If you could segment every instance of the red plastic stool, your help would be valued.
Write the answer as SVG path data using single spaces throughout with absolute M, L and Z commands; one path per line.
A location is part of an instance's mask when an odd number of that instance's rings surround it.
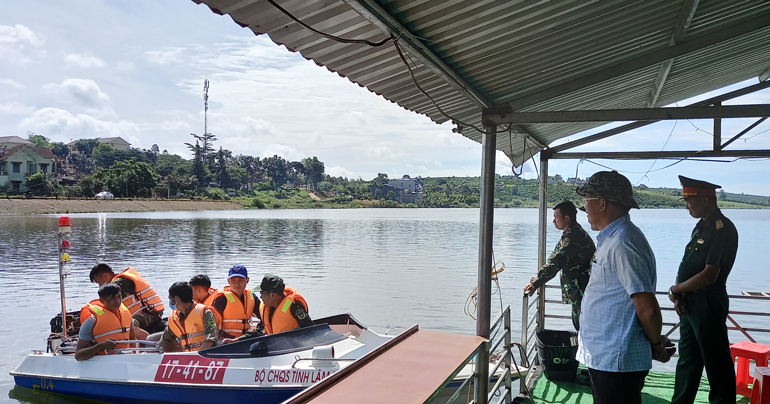
M 770 404 L 770 367 L 757 366 L 755 370 L 754 381 L 752 389 L 751 404 Z M 768 391 L 764 393 L 763 388 L 768 386 Z
M 745 341 L 741 341 L 730 346 L 731 354 L 733 358 L 737 357 L 736 388 L 737 393 L 750 398 L 753 391 L 748 385 L 754 381 L 749 375 L 749 370 L 750 360 L 754 360 L 758 367 L 767 367 L 770 360 L 770 346 L 762 344 Z

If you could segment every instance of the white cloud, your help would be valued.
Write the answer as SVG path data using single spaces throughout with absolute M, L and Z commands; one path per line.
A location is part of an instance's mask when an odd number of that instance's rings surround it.
M 0 104 L 0 112 L 10 115 L 26 115 L 30 114 L 35 111 L 36 108 L 33 106 L 24 105 L 15 101 L 10 103 Z
M 19 24 L 11 26 L 0 25 L 0 61 L 5 61 L 14 64 L 25 64 L 30 62 L 38 56 L 43 55 L 45 51 L 40 49 L 44 42 L 41 36 L 37 34 L 25 26 Z
M 109 96 L 101 91 L 99 87 L 93 80 L 68 78 L 60 84 L 47 84 L 42 87 L 43 90 L 51 94 L 61 96 L 68 100 L 75 101 L 78 106 L 91 109 L 102 109 L 108 107 L 110 102 Z
M 66 64 L 71 67 L 82 68 L 88 69 L 89 68 L 101 68 L 106 66 L 105 62 L 98 58 L 90 55 L 76 54 L 66 54 L 64 58 Z
M 333 177 L 344 177 L 350 179 L 355 179 L 360 176 L 355 172 L 351 171 L 339 166 L 335 166 L 330 168 L 325 168 L 325 174 L 329 175 Z
M 69 141 L 70 138 L 75 139 L 119 136 L 125 139 L 137 139 L 136 136 L 140 134 L 140 129 L 135 123 L 127 121 L 113 121 L 101 120 L 86 114 L 73 114 L 68 111 L 57 108 L 48 107 L 36 111 L 29 116 L 21 120 L 18 127 L 21 131 L 31 131 L 58 141 Z
M 179 63 L 183 62 L 183 48 L 167 48 L 160 50 L 148 51 L 143 54 L 143 58 L 147 61 L 152 64 L 163 65 L 171 64 L 175 62 Z
M 115 64 L 115 66 L 118 71 L 125 72 L 131 71 L 136 69 L 136 64 L 132 62 L 124 61 L 120 61 Z
M 19 89 L 26 87 L 24 85 L 12 79 L 0 79 L 0 84 L 3 84 Z
M 282 157 L 287 160 L 292 161 L 299 161 L 308 156 L 300 153 L 293 147 L 285 145 L 275 143 L 271 143 L 265 147 L 262 153 L 261 157 L 265 158 L 270 157 L 277 155 Z

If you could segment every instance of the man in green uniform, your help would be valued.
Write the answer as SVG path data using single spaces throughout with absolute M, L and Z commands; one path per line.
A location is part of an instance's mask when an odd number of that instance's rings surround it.
M 530 283 L 524 287 L 524 292 L 532 296 L 534 292 L 561 271 L 562 301 L 572 305 L 572 322 L 577 331 L 580 327 L 579 321 L 582 298 L 590 277 L 591 264 L 596 248 L 592 239 L 576 220 L 577 209 L 571 201 L 565 201 L 553 207 L 554 215 L 553 222 L 556 228 L 563 231 L 560 241 L 555 248 L 544 265 L 538 271 L 537 276 L 531 278 Z
M 690 215 L 700 220 L 693 231 L 678 270 L 676 282 L 669 290 L 669 297 L 674 304 L 681 323 L 679 348 L 680 356 L 676 369 L 675 388 L 672 400 L 674 404 L 693 403 L 699 386 L 704 366 L 710 384 L 709 403 L 736 403 L 736 380 L 733 361 L 730 352 L 726 323 L 729 305 L 726 289 L 726 281 L 735 260 L 738 246 L 738 233 L 732 222 L 724 216 L 718 207 L 715 190 L 719 185 L 679 176 L 683 189 L 683 197 Z

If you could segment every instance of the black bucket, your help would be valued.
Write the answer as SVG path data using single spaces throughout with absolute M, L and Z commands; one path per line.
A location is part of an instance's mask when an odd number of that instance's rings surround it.
M 553 381 L 571 381 L 575 379 L 578 367 L 578 363 L 576 359 L 577 347 L 577 333 L 568 331 L 544 330 L 537 333 L 536 344 L 540 362 L 544 367 L 544 373 L 547 379 Z

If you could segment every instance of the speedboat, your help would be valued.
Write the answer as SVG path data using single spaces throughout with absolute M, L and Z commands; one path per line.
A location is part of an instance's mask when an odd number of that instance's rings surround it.
M 393 340 L 394 336 L 376 333 L 361 324 L 348 314 L 344 314 L 315 320 L 316 325 L 276 334 L 253 338 L 196 352 L 162 353 L 155 342 L 143 341 L 148 347 L 123 349 L 112 355 L 98 355 L 84 361 L 76 361 L 74 355 L 75 340 L 65 340 L 60 344 L 50 337 L 47 352 L 33 352 L 11 373 L 17 385 L 33 389 L 116 403 L 158 402 L 179 403 L 218 403 L 249 402 L 269 404 L 280 403 Z

